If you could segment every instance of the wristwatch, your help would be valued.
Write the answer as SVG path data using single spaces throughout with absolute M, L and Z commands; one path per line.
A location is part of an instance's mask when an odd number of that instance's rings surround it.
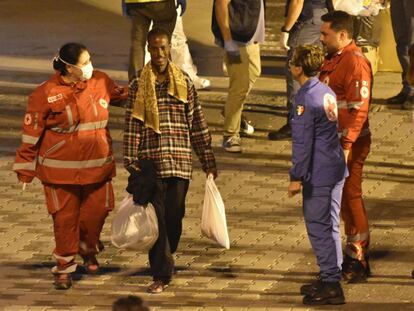
M 284 27 L 286 26 L 282 26 L 280 30 L 281 30 L 281 32 L 289 33 L 291 32 Z

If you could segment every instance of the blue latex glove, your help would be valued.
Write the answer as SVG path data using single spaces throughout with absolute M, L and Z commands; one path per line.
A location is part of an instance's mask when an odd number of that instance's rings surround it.
M 180 5 L 181 7 L 181 12 L 180 16 L 182 16 L 186 10 L 187 2 L 186 0 L 176 0 L 176 7 L 177 9 Z
M 228 59 L 228 60 L 230 64 L 237 63 L 241 63 L 240 52 L 238 45 L 232 40 L 230 40 L 224 42 L 224 48 L 226 52 Z

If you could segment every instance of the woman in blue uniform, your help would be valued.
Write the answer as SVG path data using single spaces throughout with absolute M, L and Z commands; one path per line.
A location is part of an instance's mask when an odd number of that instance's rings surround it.
M 340 284 L 341 274 L 342 253 L 339 232 L 339 214 L 342 191 L 346 169 L 344 154 L 337 135 L 337 107 L 335 94 L 330 88 L 318 80 L 317 75 L 322 65 L 324 58 L 323 52 L 318 46 L 304 45 L 297 48 L 289 65 L 293 78 L 300 84 L 300 88 L 294 99 L 290 122 L 292 129 L 292 161 L 293 165 L 290 171 L 290 182 L 287 193 L 291 197 L 302 191 L 304 217 L 309 239 L 321 270 L 318 281 L 301 287 L 301 293 L 305 296 L 303 300 L 304 304 L 341 304 L 345 303 L 344 295 Z

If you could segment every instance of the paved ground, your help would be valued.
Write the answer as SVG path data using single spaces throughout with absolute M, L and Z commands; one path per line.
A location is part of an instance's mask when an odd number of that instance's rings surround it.
M 317 269 L 304 228 L 299 198 L 288 199 L 286 194 L 287 174 L 290 163 L 290 142 L 269 142 L 266 138 L 267 131 L 284 123 L 283 96 L 284 84 L 281 75 L 261 77 L 248 100 L 248 116 L 258 129 L 253 137 L 243 139 L 244 152 L 240 155 L 229 155 L 220 149 L 222 119 L 220 113 L 226 94 L 226 82 L 217 66 L 201 73 L 211 76 L 213 88 L 199 93 L 213 136 L 213 142 L 220 171 L 217 183 L 226 205 L 231 245 L 231 250 L 220 249 L 200 234 L 200 219 L 204 188 L 204 176 L 197 164 L 188 197 L 183 237 L 176 257 L 178 272 L 170 288 L 161 295 L 147 295 L 144 290 L 149 282 L 146 254 L 117 249 L 110 244 L 110 226 L 113 215 L 108 218 L 101 237 L 107 249 L 99 256 L 103 272 L 95 277 L 78 272 L 74 288 L 65 292 L 52 290 L 50 268 L 53 264 L 50 254 L 53 248 L 52 222 L 46 211 L 41 185 L 36 181 L 22 192 L 11 169 L 14 151 L 20 142 L 20 127 L 28 94 L 36 84 L 48 77 L 50 58 L 61 43 L 80 38 L 96 51 L 96 63 L 122 82 L 126 76 L 125 71 L 128 41 L 127 24 L 121 17 L 70 1 L 39 1 L 35 13 L 24 9 L 24 2 L 0 1 L 0 17 L 3 21 L 0 52 L 0 201 L 0 310 L 109 310 L 113 299 L 129 294 L 137 294 L 148 300 L 153 310 L 408 310 L 414 310 L 414 281 L 409 276 L 414 266 L 414 148 L 412 114 L 396 109 L 389 109 L 383 105 L 383 99 L 399 91 L 398 74 L 384 73 L 377 76 L 374 92 L 375 98 L 370 117 L 373 134 L 372 152 L 367 162 L 364 179 L 364 191 L 371 227 L 373 276 L 366 284 L 344 285 L 348 304 L 340 307 L 304 308 L 298 293 L 300 285 L 312 278 Z M 117 152 L 118 166 L 115 188 L 117 204 L 123 199 L 127 176 L 120 163 L 120 147 L 122 135 L 123 109 L 111 108 L 111 130 Z M 210 45 L 208 62 L 219 65 L 218 52 Z M 199 13 L 200 5 L 196 3 L 188 18 Z M 114 44 L 110 45 L 102 43 L 102 36 Z M 201 16 L 208 24 L 208 12 Z

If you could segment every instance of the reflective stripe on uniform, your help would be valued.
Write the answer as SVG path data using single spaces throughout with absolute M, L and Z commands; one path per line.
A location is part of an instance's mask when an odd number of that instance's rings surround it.
M 369 233 L 367 232 L 365 233 L 364 233 L 353 235 L 347 235 L 347 242 L 356 242 L 365 241 L 369 239 Z
M 32 136 L 24 134 L 22 136 L 22 142 L 24 143 L 33 144 L 33 145 L 37 143 L 39 139 L 39 137 Z
M 69 126 L 72 126 L 73 124 L 73 118 L 72 111 L 69 105 L 67 105 L 66 108 L 67 115 L 69 124 Z
M 42 165 L 44 166 L 56 168 L 79 169 L 86 168 L 99 167 L 105 164 L 109 163 L 113 161 L 113 157 L 111 156 L 97 159 L 80 161 L 70 161 L 50 159 L 39 156 L 38 162 Z
M 34 171 L 36 168 L 36 160 L 32 162 L 20 163 L 14 163 L 12 169 L 13 171 L 20 170 L 27 170 Z
M 51 187 L 51 193 L 53 202 L 55 206 L 55 210 L 57 211 L 60 210 L 60 206 L 56 190 L 54 187 Z
M 106 188 L 106 195 L 105 204 L 105 208 L 109 208 L 109 182 L 107 182 L 105 186 Z
M 357 109 L 359 110 L 364 103 L 364 101 L 355 101 L 349 102 L 342 100 L 338 100 L 337 103 L 338 109 Z
M 104 120 L 102 121 L 91 122 L 85 123 L 81 123 L 75 126 L 72 126 L 68 129 L 62 129 L 58 127 L 51 128 L 50 130 L 61 133 L 70 133 L 78 131 L 81 131 L 94 130 L 106 128 L 108 120 Z
M 358 136 L 359 137 L 357 138 L 362 137 L 369 135 L 371 133 L 369 128 L 364 128 L 364 130 L 363 128 Z M 345 138 L 348 132 L 348 129 L 343 129 L 343 132 L 338 132 L 338 138 L 341 138 L 343 135 Z

